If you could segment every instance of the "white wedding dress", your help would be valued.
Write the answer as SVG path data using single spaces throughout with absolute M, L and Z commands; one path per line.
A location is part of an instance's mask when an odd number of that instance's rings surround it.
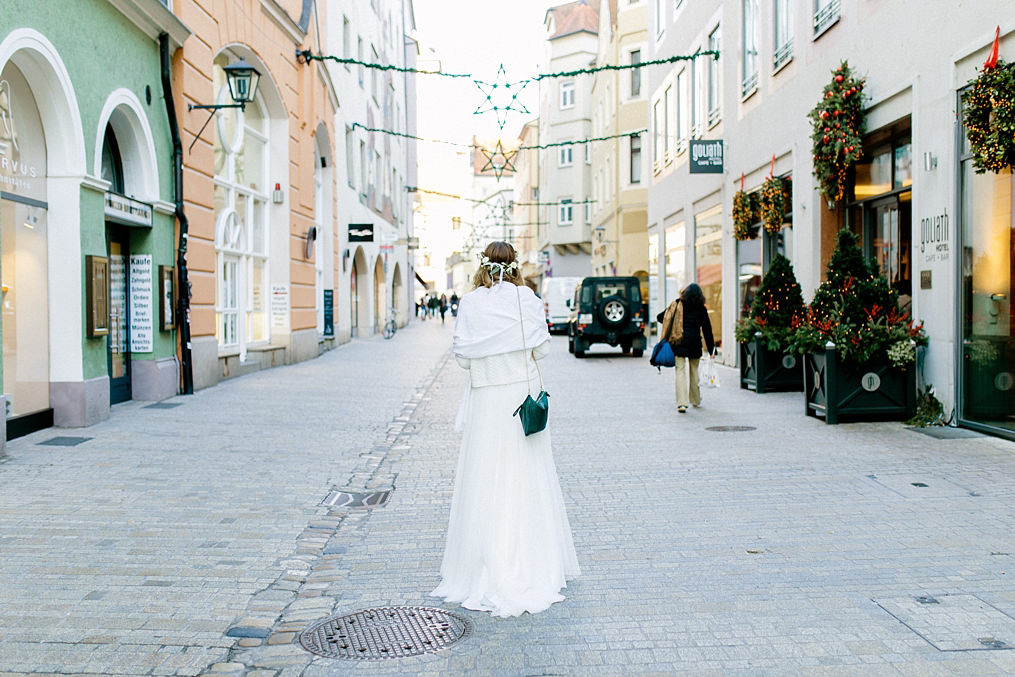
M 459 418 L 464 425 L 445 550 L 441 571 L 442 583 L 430 594 L 473 610 L 488 611 L 499 618 L 539 612 L 564 599 L 560 592 L 568 580 L 581 574 L 552 455 L 549 429 L 526 437 L 518 418 L 512 415 L 528 393 L 527 373 L 535 396 L 539 388 L 539 374 L 533 358 L 543 358 L 549 351 L 548 339 L 533 348 L 471 357 L 456 356 L 460 365 L 470 370 L 470 384 Z M 515 298 L 514 285 L 501 284 L 486 292 L 498 293 Z M 538 303 L 542 314 L 542 303 L 529 291 L 526 306 L 534 313 L 532 302 Z M 474 292 L 465 296 L 458 311 L 468 313 L 473 304 L 465 302 Z M 514 332 L 520 335 L 515 309 Z M 475 355 L 477 351 L 461 348 L 463 353 Z M 456 352 L 460 348 L 456 326 Z M 471 317 L 477 321 L 478 309 Z

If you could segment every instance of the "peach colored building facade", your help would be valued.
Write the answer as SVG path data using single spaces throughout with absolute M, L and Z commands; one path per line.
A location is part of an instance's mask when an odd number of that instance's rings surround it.
M 314 26 L 327 26 L 327 3 L 319 3 L 316 22 L 302 0 L 175 0 L 174 11 L 193 33 L 173 58 L 174 90 L 184 149 L 183 179 L 185 208 L 189 222 L 188 263 L 192 294 L 190 310 L 194 383 L 198 389 L 249 371 L 312 358 L 334 345 L 334 332 L 323 331 L 318 322 L 322 301 L 321 289 L 334 288 L 337 265 L 335 215 L 334 120 L 339 101 L 322 62 L 297 63 L 297 49 L 313 49 L 324 41 Z M 256 98 L 243 112 L 230 109 L 218 111 L 202 132 L 210 111 L 188 109 L 188 104 L 230 103 L 222 67 L 243 58 L 261 73 Z

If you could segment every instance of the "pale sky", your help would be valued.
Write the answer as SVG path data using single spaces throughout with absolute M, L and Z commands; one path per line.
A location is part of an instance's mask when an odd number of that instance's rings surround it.
M 484 81 L 496 81 L 499 65 L 504 65 L 508 81 L 513 82 L 539 74 L 546 49 L 544 22 L 546 10 L 564 0 L 414 0 L 421 69 L 470 74 Z M 469 144 L 474 134 L 483 139 L 515 139 L 524 124 L 538 116 L 538 85 L 534 82 L 522 91 L 520 99 L 530 114 L 510 113 L 502 133 L 494 113 L 473 114 L 486 97 L 472 80 L 429 75 L 417 75 L 418 135 L 424 138 Z M 421 232 L 431 256 L 431 266 L 416 265 L 424 277 L 436 281 L 439 290 L 444 288 L 444 258 L 460 246 L 462 233 L 453 233 L 450 227 L 452 215 L 461 217 L 465 223 L 472 219 L 472 204 L 420 194 L 423 205 L 416 216 L 416 227 Z M 469 197 L 471 188 L 471 152 L 458 152 L 450 146 L 421 142 L 417 146 L 419 154 L 419 187 Z M 512 184 L 509 176 L 501 181 L 507 188 Z
M 420 68 L 435 69 L 438 61 L 445 72 L 470 73 L 482 80 L 495 81 L 498 66 L 503 63 L 509 80 L 514 81 L 538 74 L 545 52 L 545 35 L 543 22 L 547 8 L 562 2 L 551 0 L 414 0 L 417 29 L 421 47 Z M 497 136 L 499 131 L 494 113 L 472 115 L 484 99 L 481 92 L 470 80 L 421 75 L 417 77 L 420 120 L 420 136 L 468 143 L 473 133 L 483 136 Z M 522 92 L 523 103 L 530 109 L 531 115 L 511 114 L 504 130 L 504 138 L 514 138 L 524 123 L 538 116 L 538 87 L 534 82 Z

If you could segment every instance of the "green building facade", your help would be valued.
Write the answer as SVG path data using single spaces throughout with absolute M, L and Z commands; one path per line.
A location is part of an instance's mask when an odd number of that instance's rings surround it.
M 109 416 L 111 405 L 127 400 L 161 400 L 179 392 L 173 269 L 176 249 L 172 138 L 162 85 L 159 35 L 167 33 L 171 52 L 190 34 L 161 0 L 0 0 L 0 276 L 2 280 L 3 399 L 6 411 L 5 437 L 14 437 L 51 425 L 73 427 L 90 425 Z

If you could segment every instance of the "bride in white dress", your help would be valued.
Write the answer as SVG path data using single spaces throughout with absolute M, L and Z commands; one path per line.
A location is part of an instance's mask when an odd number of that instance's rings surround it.
M 462 297 L 458 309 L 453 348 L 458 363 L 469 371 L 470 383 L 455 425 L 463 434 L 454 487 L 446 547 L 441 568 L 442 582 L 430 595 L 501 617 L 540 612 L 564 598 L 560 592 L 580 571 L 552 455 L 549 429 L 526 437 L 518 417 L 512 415 L 530 391 L 534 398 L 542 381 L 535 361 L 549 353 L 549 339 L 543 303 L 523 284 L 514 248 L 506 242 L 492 242 L 485 250 L 475 279 L 476 289 Z

